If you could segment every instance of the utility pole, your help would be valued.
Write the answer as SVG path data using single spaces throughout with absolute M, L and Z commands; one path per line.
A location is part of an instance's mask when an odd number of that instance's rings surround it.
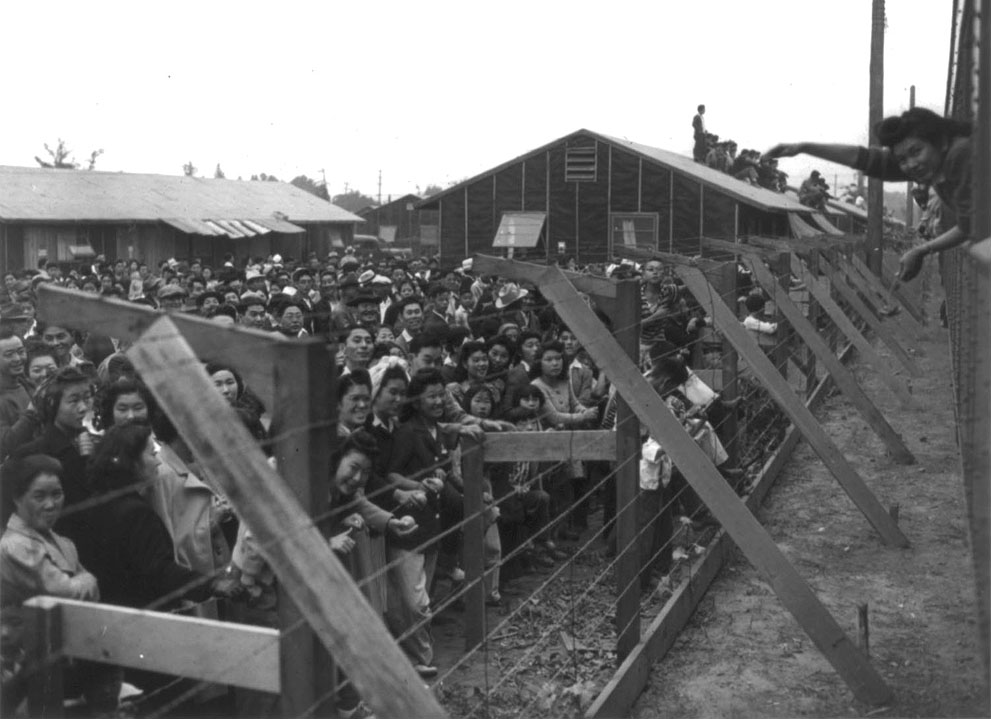
M 381 191 L 382 183 L 382 173 L 381 168 L 378 172 L 378 190 L 377 197 L 378 205 L 381 206 L 382 204 L 382 189 Z
M 911 229 L 914 225 L 914 202 L 912 193 L 913 189 L 913 184 L 910 180 L 906 186 L 906 206 L 905 215 L 906 229 Z M 915 85 L 911 85 L 910 89 L 909 108 L 915 108 Z
M 883 106 L 884 40 L 885 10 L 884 0 L 873 0 L 872 16 L 870 66 L 869 121 L 869 136 L 871 145 L 878 145 L 878 140 L 874 128 L 882 120 Z M 868 178 L 866 260 L 868 266 L 877 276 L 881 276 L 883 245 L 883 182 L 876 178 Z

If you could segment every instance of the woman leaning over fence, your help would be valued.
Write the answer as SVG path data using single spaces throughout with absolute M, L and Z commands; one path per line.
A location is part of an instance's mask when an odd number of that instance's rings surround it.
M 958 246 L 971 239 L 970 217 L 972 212 L 971 167 L 972 154 L 969 124 L 941 116 L 924 108 L 913 108 L 897 116 L 887 117 L 876 126 L 876 133 L 882 147 L 867 148 L 851 145 L 811 143 L 807 142 L 780 144 L 765 152 L 765 157 L 788 157 L 804 153 L 862 171 L 867 175 L 889 181 L 911 181 L 931 187 L 943 204 L 945 232 L 907 251 L 901 258 L 900 280 L 907 281 L 913 279 L 921 269 L 924 257 Z

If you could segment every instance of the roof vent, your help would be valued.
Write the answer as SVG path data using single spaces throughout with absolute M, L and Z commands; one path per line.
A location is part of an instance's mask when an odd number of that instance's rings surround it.
M 595 145 L 590 147 L 570 147 L 566 149 L 565 182 L 596 182 L 597 154 Z

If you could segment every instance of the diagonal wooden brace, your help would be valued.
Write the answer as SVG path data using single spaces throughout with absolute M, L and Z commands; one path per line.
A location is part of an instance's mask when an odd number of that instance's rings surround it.
M 368 706 L 379 716 L 442 717 L 445 713 L 389 633 L 291 491 L 271 466 L 232 409 L 214 388 L 191 348 L 168 315 L 157 320 L 128 353 L 151 391 L 182 435 L 200 464 L 220 486 L 240 516 L 254 534 L 263 555 L 323 644 L 340 663 Z
M 710 312 L 717 328 L 733 345 L 752 371 L 797 427 L 856 505 L 888 545 L 905 547 L 909 545 L 908 540 L 859 475 L 825 432 L 819 423 L 729 308 L 715 292 L 699 269 L 690 267 L 677 267 L 676 271 L 702 306 Z
M 794 329 L 832 376 L 836 385 L 857 409 L 882 440 L 896 462 L 903 464 L 914 464 L 915 458 L 900 436 L 891 426 L 860 386 L 852 372 L 842 364 L 801 311 L 781 287 L 761 260 L 748 258 L 748 263 L 756 280 L 772 298 L 776 305 Z
M 672 413 L 612 336 L 608 333 L 565 276 L 556 267 L 545 270 L 540 287 L 543 295 L 553 303 L 558 314 L 582 342 L 584 347 L 600 367 L 608 367 L 610 379 L 636 415 L 663 446 L 697 494 L 748 558 L 764 576 L 786 608 L 790 611 L 817 647 L 859 699 L 872 704 L 884 703 L 890 699 L 891 691 L 869 661 L 847 636 L 755 518 Z

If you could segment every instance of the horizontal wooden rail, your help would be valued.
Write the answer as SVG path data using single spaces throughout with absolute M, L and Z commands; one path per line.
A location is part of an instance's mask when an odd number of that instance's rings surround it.
M 545 461 L 557 461 L 565 459 L 582 460 L 604 460 L 613 461 L 617 458 L 616 441 L 616 432 L 611 430 L 579 430 L 573 431 L 523 432 L 503 432 L 486 434 L 483 446 L 484 462 Z
M 31 611 L 50 612 L 58 610 L 61 641 L 56 651 L 66 657 L 101 662 L 121 667 L 145 670 L 272 693 L 280 692 L 278 630 L 179 615 L 49 597 L 35 597 L 24 604 Z
M 235 368 L 255 394 L 272 410 L 274 404 L 275 394 L 273 368 L 281 343 L 289 343 L 288 339 L 282 340 L 274 334 L 240 327 L 224 327 L 208 319 L 182 313 L 169 313 L 170 317 L 200 359 L 222 362 Z M 95 298 L 92 294 L 60 287 L 46 283 L 38 286 L 38 317 L 49 324 L 63 324 L 72 329 L 82 330 L 123 340 L 129 343 L 135 342 L 163 313 L 147 306 L 110 298 Z M 269 341 L 265 347 L 257 341 L 262 337 Z
M 473 259 L 473 272 L 478 275 L 490 275 L 511 276 L 522 279 L 538 287 L 547 266 L 534 263 L 500 258 L 482 254 L 476 254 Z M 607 278 L 562 270 L 565 275 L 580 292 L 595 295 L 597 299 L 615 299 L 617 295 L 616 281 Z

